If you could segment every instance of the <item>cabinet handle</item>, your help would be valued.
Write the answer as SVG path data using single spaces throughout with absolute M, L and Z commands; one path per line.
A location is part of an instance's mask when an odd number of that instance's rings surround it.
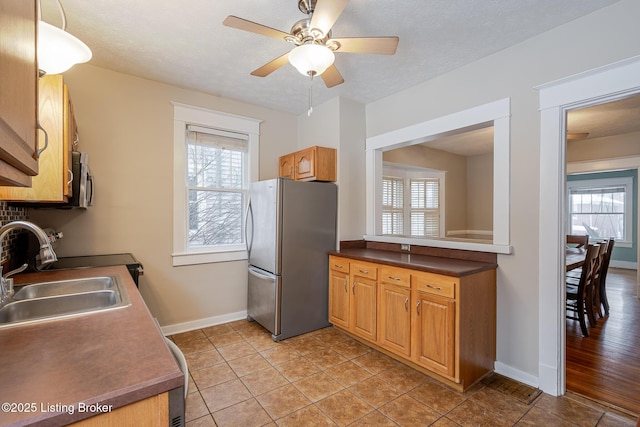
M 420 308 L 421 300 L 418 300 L 417 305 L 416 303 L 417 315 L 420 316 Z
M 399 281 L 402 279 L 398 277 L 387 276 L 389 277 L 387 278 L 392 280 Z
M 341 265 L 334 264 L 335 269 L 336 268 L 342 269 L 345 268 Z
M 345 280 L 344 285 L 345 294 L 346 293 L 348 293 L 348 281 Z
M 440 291 L 443 290 L 443 289 L 444 288 L 435 286 L 428 284 L 425 285 L 428 287 L 428 288 Z
M 70 169 L 67 170 L 67 171 L 69 175 L 69 181 L 67 182 L 67 186 L 71 185 L 73 181 L 73 176 L 74 178 L 73 171 Z
M 352 287 L 352 292 L 354 296 L 355 294 L 355 289 L 356 283 L 354 280 Z
M 405 311 L 408 312 L 409 312 L 409 299 L 410 298 L 406 297 L 404 305 L 405 305 Z
M 73 147 L 73 151 L 77 151 L 78 146 L 79 142 L 79 135 L 76 131 L 75 136 L 75 138 L 72 145 Z
M 368 276 L 369 272 L 367 269 L 367 271 L 359 270 L 359 272 L 363 274 L 367 274 Z
M 48 134 L 47 132 L 41 125 L 38 120 L 37 124 L 37 128 L 41 130 L 44 134 L 45 138 L 45 144 L 42 148 L 37 150 L 36 160 L 37 158 L 38 160 L 41 154 L 48 146 Z

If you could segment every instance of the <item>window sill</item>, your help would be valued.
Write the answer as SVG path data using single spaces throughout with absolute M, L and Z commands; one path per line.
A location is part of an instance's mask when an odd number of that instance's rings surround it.
M 244 249 L 239 251 L 212 252 L 200 253 L 176 253 L 172 254 L 173 262 L 174 267 L 200 264 L 224 262 L 247 260 L 247 253 Z

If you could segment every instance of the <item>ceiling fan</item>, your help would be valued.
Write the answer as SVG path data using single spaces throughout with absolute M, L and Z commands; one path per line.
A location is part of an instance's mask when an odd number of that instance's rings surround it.
M 288 33 L 231 15 L 223 21 L 223 25 L 282 40 L 294 44 L 295 48 L 250 73 L 255 76 L 264 77 L 275 71 L 289 62 L 303 74 L 312 77 L 319 74 L 327 87 L 331 88 L 344 82 L 343 78 L 333 63 L 335 57 L 333 52 L 352 53 L 383 54 L 391 55 L 395 53 L 400 38 L 394 36 L 378 37 L 332 38 L 331 28 L 343 11 L 350 0 L 298 0 L 298 9 L 308 17 L 295 23 Z

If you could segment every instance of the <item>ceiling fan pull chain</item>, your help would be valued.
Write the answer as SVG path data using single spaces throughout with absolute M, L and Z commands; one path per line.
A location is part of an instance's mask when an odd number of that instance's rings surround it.
M 311 74 L 311 77 L 309 87 L 309 105 L 307 114 L 309 118 L 313 111 L 312 102 L 312 98 L 313 78 L 313 74 Z

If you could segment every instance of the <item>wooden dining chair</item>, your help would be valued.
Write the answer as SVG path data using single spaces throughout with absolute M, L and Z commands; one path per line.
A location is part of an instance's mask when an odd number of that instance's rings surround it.
M 603 262 L 602 271 L 601 270 L 598 286 L 599 284 L 599 298 L 598 311 L 602 318 L 602 313 L 601 308 L 604 308 L 604 315 L 607 316 L 609 315 L 609 305 L 607 297 L 606 288 L 606 279 L 608 271 L 610 261 L 613 249 L 615 243 L 615 239 L 613 237 L 608 240 L 606 251 Z
M 567 246 L 571 246 L 577 248 L 586 248 L 589 242 L 589 236 L 587 235 L 567 235 L 566 238 L 566 244 Z
M 571 280 L 567 279 L 566 288 L 566 310 L 574 315 L 565 314 L 567 318 L 579 321 L 580 326 L 583 336 L 588 337 L 589 333 L 585 316 L 587 316 L 590 326 L 595 327 L 595 318 L 592 312 L 593 305 L 592 300 L 593 293 L 592 286 L 593 275 L 600 247 L 596 245 L 588 245 L 587 248 L 585 259 L 579 280 L 575 283 Z

